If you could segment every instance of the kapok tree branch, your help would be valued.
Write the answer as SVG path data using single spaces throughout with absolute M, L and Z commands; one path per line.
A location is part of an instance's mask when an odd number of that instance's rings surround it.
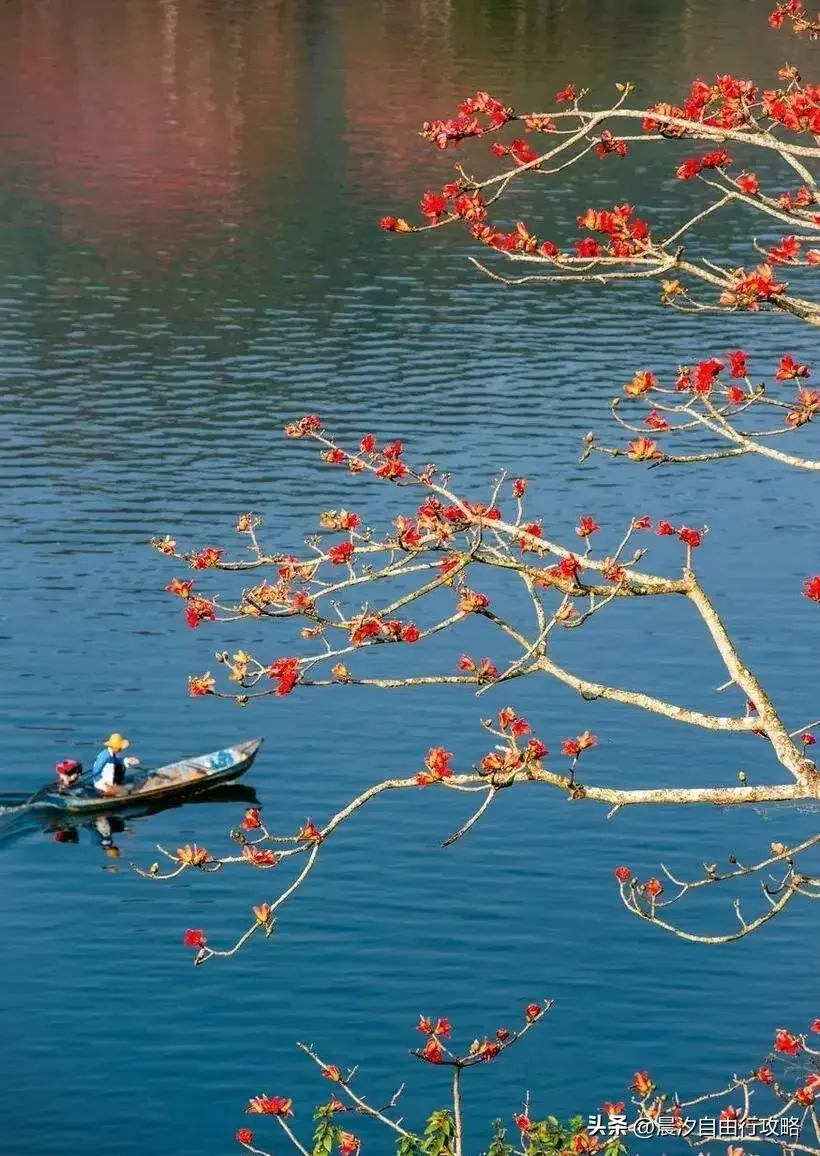
M 663 277 L 661 301 L 675 308 L 694 311 L 780 309 L 815 325 L 820 324 L 820 304 L 792 292 L 788 283 L 776 280 L 771 262 L 783 260 L 778 254 L 754 270 L 723 268 L 698 253 L 685 251 L 680 240 L 708 216 L 738 203 L 770 220 L 776 218 L 797 230 L 813 225 L 818 199 L 816 168 L 820 155 L 816 85 L 804 84 L 796 67 L 784 66 L 777 75 L 781 86 L 769 89 L 731 76 L 718 76 L 711 84 L 698 77 L 681 105 L 665 102 L 649 108 L 625 107 L 632 85 L 617 84 L 620 95 L 611 107 L 594 110 L 581 105 L 586 93 L 569 84 L 555 97 L 558 109 L 520 114 L 483 91 L 466 100 L 453 118 L 424 123 L 421 135 L 441 150 L 490 137 L 493 156 L 509 158 L 513 166 L 482 180 L 471 175 L 461 163 L 456 165 L 457 179 L 423 194 L 419 208 L 427 224 L 415 225 L 400 217 L 383 217 L 382 228 L 395 233 L 426 232 L 461 222 L 477 241 L 512 260 L 534 262 L 545 268 L 543 273 L 507 278 L 472 259 L 487 275 L 510 284 L 585 280 L 596 284 Z M 490 212 L 522 179 L 556 180 L 568 168 L 596 155 L 606 164 L 623 163 L 634 143 L 660 143 L 711 145 L 705 153 L 684 159 L 675 169 L 677 177 L 718 189 L 719 200 L 695 212 L 663 238 L 658 238 L 648 223 L 633 216 L 631 205 L 616 205 L 610 210 L 588 210 L 577 219 L 587 234 L 570 248 L 542 238 L 523 220 L 509 233 L 491 221 Z M 765 190 L 755 172 L 735 171 L 727 146 L 775 156 L 804 183 L 796 192 Z M 717 302 L 701 303 L 678 278 L 682 275 L 717 291 Z M 507 126 L 525 134 L 505 143 L 499 139 Z M 820 250 L 808 250 L 807 263 L 820 262 Z M 644 136 L 623 131 L 639 120 Z M 528 139 L 550 138 L 548 147 L 531 144 Z
M 208 872 L 239 864 L 267 871 L 296 856 L 306 857 L 300 872 L 276 897 L 252 908 L 253 921 L 229 949 L 213 948 L 203 930 L 187 930 L 185 944 L 197 949 L 195 963 L 233 956 L 260 932 L 267 938 L 274 932 L 277 911 L 305 882 L 327 840 L 360 809 L 385 792 L 432 786 L 484 796 L 478 809 L 442 846 L 447 846 L 465 835 L 488 810 L 500 791 L 528 783 L 555 787 L 571 801 L 588 800 L 607 804 L 611 814 L 626 806 L 703 804 L 727 806 L 792 801 L 815 796 L 812 786 L 800 783 L 730 787 L 621 789 L 597 786 L 579 779 L 578 764 L 598 742 L 589 732 L 561 742 L 561 755 L 569 761 L 568 774 L 547 767 L 548 748 L 532 732 L 528 722 L 508 707 L 499 712 L 497 726 L 486 719 L 484 727 L 493 737 L 502 739 L 469 773 L 454 774 L 451 752 L 440 746 L 429 749 L 422 769 L 411 778 L 383 780 L 356 796 L 320 827 L 308 819 L 297 833 L 278 835 L 266 828 L 256 807 L 246 812 L 243 829 L 232 834 L 242 848 L 241 855 L 213 856 L 207 849 L 187 846 L 174 853 L 159 849 L 174 866 L 163 874 L 156 864 L 146 871 L 135 867 L 139 874 L 158 881 L 172 879 L 185 870 L 197 869 Z M 771 907 L 776 915 L 798 893 L 814 897 L 806 888 L 820 882 L 796 871 L 793 859 L 820 840 L 820 835 L 795 848 L 781 848 L 775 856 L 751 867 L 739 867 L 721 876 L 713 867 L 702 882 L 683 883 L 669 875 L 679 892 L 674 898 L 658 902 L 663 889 L 657 879 L 641 885 L 625 867 L 616 869 L 624 905 L 635 914 L 667 930 L 677 930 L 659 913 L 697 887 L 766 871 L 775 863 L 784 860 L 789 867 Z M 742 921 L 740 931 L 727 937 L 733 940 L 760 928 L 773 917 L 770 911 L 749 924 Z M 723 942 L 725 937 L 693 937 L 682 931 L 683 937 L 703 942 Z M 250 839 L 246 832 L 260 832 Z M 649 895 L 648 907 L 641 897 Z
M 771 1053 L 734 1073 L 724 1085 L 687 1098 L 660 1088 L 647 1071 L 636 1071 L 629 1089 L 629 1103 L 606 1101 L 597 1114 L 575 1118 L 564 1125 L 554 1116 L 536 1117 L 527 1091 L 511 1121 L 519 1137 L 512 1144 L 501 1121 L 495 1121 L 493 1141 L 487 1151 L 527 1156 L 556 1152 L 609 1156 L 628 1156 L 627 1142 L 653 1135 L 673 1137 L 696 1151 L 702 1150 L 705 1137 L 699 1123 L 712 1123 L 711 1133 L 735 1154 L 745 1142 L 778 1150 L 782 1156 L 797 1152 L 820 1156 L 820 1128 L 816 1104 L 820 1081 L 816 1066 L 820 1051 L 808 1042 L 820 1029 L 820 1020 L 814 1020 L 808 1033 L 796 1034 L 785 1028 L 776 1029 Z M 358 1156 L 362 1143 L 347 1121 L 359 1115 L 380 1125 L 390 1134 L 400 1156 L 422 1156 L 426 1153 L 451 1154 L 462 1152 L 464 1127 L 461 1091 L 463 1074 L 473 1067 L 495 1061 L 537 1024 L 552 1007 L 552 1001 L 527 1004 L 518 1030 L 500 1027 L 459 1052 L 453 1050 L 450 1019 L 421 1015 L 417 1027 L 425 1042 L 409 1052 L 421 1062 L 451 1071 L 451 1108 L 425 1112 L 425 1124 L 415 1131 L 393 1116 L 404 1086 L 400 1086 L 383 1109 L 374 1109 L 353 1086 L 359 1068 L 345 1070 L 322 1059 L 313 1046 L 300 1043 L 297 1047 L 313 1061 L 334 1090 L 329 1100 L 315 1107 L 314 1152 L 338 1151 L 341 1156 Z M 251 1098 L 246 1112 L 258 1119 L 273 1117 L 300 1153 L 307 1151 L 288 1122 L 294 1115 L 293 1099 L 264 1094 Z M 249 1128 L 239 1128 L 235 1140 L 248 1151 L 269 1156 Z
M 369 685 L 390 688 L 476 682 L 480 688 L 536 672 L 548 673 L 589 699 L 606 698 L 705 729 L 760 733 L 768 739 L 778 760 L 800 781 L 816 785 L 814 765 L 789 734 L 763 687 L 741 660 L 716 611 L 692 570 L 692 555 L 702 542 L 702 532 L 684 527 L 677 533 L 687 549 L 683 577 L 669 578 L 636 570 L 635 563 L 645 551 L 635 551 L 630 559 L 622 557 L 634 535 L 648 527 L 648 519 L 633 519 L 613 555 L 596 558 L 591 541 L 600 529 L 591 517 L 582 517 L 577 533 L 586 546 L 581 554 L 544 537 L 540 522 L 523 522 L 521 479 L 512 482 L 517 512 L 515 520 L 506 519 L 496 501 L 503 485 L 497 482 L 489 505 L 462 499 L 432 465 L 419 472 L 405 463 L 401 442 L 380 448 L 368 434 L 354 453 L 327 436 L 313 414 L 287 428 L 291 435 L 319 442 L 327 461 L 405 488 L 419 486 L 428 495 L 413 518 L 400 514 L 395 521 L 396 533 L 379 538 L 361 526 L 358 515 L 333 510 L 322 515 L 323 525 L 348 531 L 350 538 L 321 550 L 314 542 L 315 557 L 308 562 L 280 555 L 264 555 L 254 535 L 254 550 L 259 556 L 285 558 L 277 584 L 257 586 L 233 606 L 193 594 L 193 582 L 176 580 L 168 588 L 186 598 L 189 623 L 216 617 L 219 610 L 231 621 L 258 607 L 280 609 L 311 622 L 302 634 L 323 641 L 324 649 L 317 654 L 264 663 L 243 651 L 218 655 L 244 693 L 224 695 L 209 674 L 191 680 L 192 694 L 221 694 L 246 703 L 252 697 L 289 694 L 298 686 Z M 553 631 L 576 629 L 616 597 L 642 597 L 683 594 L 699 613 L 731 678 L 756 711 L 741 718 L 695 711 L 642 692 L 610 686 L 572 674 L 547 653 Z M 459 674 L 364 678 L 339 661 L 374 645 L 415 644 L 463 621 L 473 614 L 490 622 L 516 643 L 522 654 L 502 675 L 487 658 L 479 663 L 462 655 Z M 475 566 L 514 571 L 524 582 L 535 611 L 538 633 L 534 638 L 490 608 L 489 599 L 466 584 L 469 569 Z M 348 585 L 357 585 L 370 574 L 406 576 L 402 553 L 415 574 L 436 567 L 437 575 L 378 609 L 369 604 L 343 613 L 338 597 Z M 449 589 L 457 597 L 456 611 L 426 628 L 391 617 L 398 611 Z M 224 551 L 211 547 L 194 554 L 180 555 L 169 538 L 155 544 L 163 553 L 186 558 L 195 569 L 222 569 Z M 345 565 L 349 578 L 328 583 L 322 577 L 324 567 Z M 334 590 L 335 617 L 319 613 L 318 606 L 329 586 Z M 553 590 L 562 597 L 552 615 L 545 612 L 542 592 Z M 559 559 L 553 566 L 536 565 L 516 556 L 516 552 Z M 333 647 L 325 636 L 335 630 L 348 635 L 345 645 Z M 388 556 L 386 565 L 373 571 L 370 560 L 379 553 Z M 315 669 L 333 663 L 330 679 L 316 678 Z M 600 574 L 605 581 L 588 581 L 586 571 Z M 258 523 L 249 515 L 243 515 L 249 525 Z M 364 556 L 357 570 L 360 549 Z

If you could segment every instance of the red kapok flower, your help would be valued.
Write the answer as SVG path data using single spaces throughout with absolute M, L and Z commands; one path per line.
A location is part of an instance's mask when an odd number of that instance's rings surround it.
M 570 757 L 577 757 L 584 749 L 589 749 L 597 745 L 597 737 L 587 730 L 574 739 L 567 739 L 562 742 L 562 753 Z
M 440 1064 L 444 1059 L 444 1048 L 435 1037 L 431 1036 L 427 1041 L 422 1051 L 423 1057 L 428 1061 L 435 1064 Z
M 735 308 L 746 309 L 750 311 L 759 311 L 761 303 L 772 300 L 789 286 L 784 282 L 776 282 L 771 264 L 762 264 L 749 274 L 741 269 L 737 273 L 731 287 L 722 293 L 719 300 L 720 304 Z
M 216 684 L 215 680 L 209 672 L 200 676 L 189 676 L 188 681 L 188 692 L 190 696 L 197 697 L 209 695 L 214 692 Z
M 755 174 L 751 173 L 744 173 L 737 177 L 736 182 L 741 191 L 748 195 L 756 195 L 759 191 L 759 181 Z
M 591 516 L 585 515 L 580 517 L 578 526 L 575 533 L 580 537 L 587 537 L 592 534 L 600 531 L 600 527 Z
M 528 1022 L 533 1022 L 542 1015 L 543 1010 L 542 1006 L 537 1003 L 529 1003 L 525 1009 L 525 1017 Z
M 509 153 L 519 165 L 524 165 L 536 160 L 539 154 L 535 149 L 522 139 L 517 139 L 512 141 L 509 147 Z
M 636 372 L 632 379 L 623 387 L 625 393 L 631 396 L 640 396 L 649 391 L 657 388 L 657 380 L 656 376 L 653 372 L 646 370 L 642 370 Z
M 176 541 L 166 534 L 165 539 L 160 539 L 156 538 L 151 540 L 151 545 L 160 552 L 167 556 L 174 556 L 176 549 Z
M 624 1102 L 619 1101 L 617 1102 L 605 1102 L 602 1106 L 601 1110 L 608 1116 L 617 1116 L 623 1114 L 625 1106 Z
M 800 243 L 795 235 L 791 235 L 781 239 L 780 244 L 769 249 L 767 255 L 768 261 L 773 264 L 786 263 L 790 263 L 799 259 L 800 253 Z
M 396 457 L 386 457 L 385 461 L 375 472 L 378 477 L 390 480 L 397 480 L 406 477 L 410 472 L 407 466 L 400 460 Z
M 630 869 L 626 866 L 622 865 L 616 868 L 614 873 L 617 880 L 623 883 L 629 881 L 632 876 Z
M 427 190 L 423 195 L 421 199 L 421 213 L 436 222 L 446 210 L 447 206 L 447 198 L 442 194 Z
M 200 929 L 188 929 L 184 932 L 183 939 L 183 946 L 200 949 L 205 947 L 207 943 L 207 938 L 205 932 Z
M 797 1036 L 785 1029 L 778 1029 L 776 1033 L 774 1044 L 774 1050 L 781 1053 L 791 1055 L 797 1055 L 801 1049 L 801 1043 Z
M 809 377 L 811 372 L 808 366 L 797 363 L 791 354 L 784 354 L 781 359 L 777 370 L 775 374 L 775 378 L 782 381 L 793 380 L 800 378 Z
M 598 241 L 592 238 L 585 238 L 575 242 L 576 255 L 583 258 L 593 258 L 601 255 L 601 247 Z
M 527 480 L 522 478 L 513 479 L 512 486 L 512 492 L 514 497 L 519 499 L 523 497 L 526 492 L 527 486 Z
M 498 669 L 490 659 L 485 657 L 480 660 L 479 664 L 475 669 L 477 681 L 481 683 L 487 683 L 492 682 L 498 679 L 499 673 Z
M 648 415 L 643 418 L 643 423 L 649 428 L 659 431 L 668 431 L 671 427 L 669 421 L 660 414 L 659 410 L 653 409 Z
M 605 130 L 600 135 L 599 142 L 595 150 L 597 155 L 602 158 L 611 153 L 615 153 L 622 157 L 626 156 L 628 152 L 628 145 L 626 141 L 622 139 L 614 137 L 610 130 Z
M 661 459 L 663 456 L 656 442 L 651 439 L 641 436 L 628 443 L 626 450 L 627 456 L 634 461 L 648 461 Z
M 661 536 L 673 536 L 677 534 L 677 532 L 673 524 L 667 520 L 659 519 L 655 532 Z
M 194 556 L 191 564 L 194 569 L 204 569 L 216 567 L 224 554 L 224 550 L 213 547 L 207 547 Z
M 555 98 L 557 102 L 572 102 L 577 99 L 577 95 L 574 84 L 570 83 L 557 93 Z
M 630 1089 L 638 1093 L 638 1095 L 644 1098 L 651 1094 L 655 1090 L 655 1085 L 646 1071 L 635 1073 Z
M 427 774 L 427 782 L 450 777 L 454 774 L 450 764 L 453 757 L 452 753 L 441 746 L 430 748 L 424 760 Z
M 663 886 L 659 879 L 653 877 L 644 884 L 644 890 L 653 900 L 660 896 L 663 892 Z
M 340 1156 L 352 1156 L 360 1150 L 361 1142 L 353 1133 L 343 1131 L 339 1134 L 338 1143 L 338 1149 Z
M 484 1061 L 489 1061 L 495 1058 L 501 1052 L 501 1045 L 495 1040 L 491 1041 L 486 1038 L 479 1043 L 476 1040 L 470 1049 L 470 1054 L 481 1057 Z
M 801 743 L 805 746 L 811 746 L 816 744 L 816 738 L 812 732 L 806 732 L 800 735 Z M 811 1030 L 816 1031 L 820 1031 L 820 1020 L 814 1020 Z
M 546 745 L 540 740 L 536 738 L 531 738 L 528 743 L 526 750 L 526 756 L 533 760 L 538 760 L 548 755 L 549 751 Z
M 773 1074 L 772 1069 L 766 1066 L 761 1066 L 756 1073 L 758 1079 L 763 1083 L 769 1085 L 773 1083 Z
M 270 922 L 272 914 L 272 908 L 270 904 L 266 902 L 252 908 L 253 914 L 260 925 L 265 926 Z
M 804 596 L 813 601 L 820 603 L 820 575 L 816 575 L 805 580 L 803 584 L 803 590 Z
M 280 658 L 270 665 L 267 671 L 269 678 L 277 683 L 276 695 L 282 697 L 290 693 L 298 682 L 299 672 L 299 658 Z
M 165 588 L 166 591 L 187 600 L 190 597 L 193 586 L 193 580 L 182 580 L 175 577 L 171 581 Z
M 533 1129 L 533 1124 L 529 1117 L 524 1113 L 520 1113 L 513 1116 L 513 1121 L 520 1130 L 525 1133 L 529 1132 Z
M 310 436 L 310 434 L 320 432 L 323 428 L 323 423 L 317 414 L 309 414 L 296 421 L 285 426 L 285 435 L 291 438 L 301 438 Z
M 279 855 L 273 850 L 269 848 L 262 848 L 246 844 L 243 848 L 242 855 L 244 860 L 261 869 L 275 867 L 279 861 Z
M 209 600 L 199 596 L 189 597 L 186 603 L 185 617 L 187 624 L 192 628 L 196 628 L 203 620 L 215 621 L 216 617 L 215 605 Z
M 461 593 L 458 604 L 459 611 L 466 613 L 477 612 L 486 609 L 489 605 L 489 600 L 487 596 L 481 593 L 464 588 Z
M 244 1128 L 240 1128 L 236 1133 L 235 1138 L 238 1143 L 244 1145 L 252 1145 L 254 1138 L 254 1134 L 250 1129 Z
M 246 1114 L 264 1114 L 281 1117 L 288 1117 L 293 1115 L 292 1106 L 292 1099 L 278 1096 L 272 1097 L 263 1094 L 250 1099 Z
M 696 548 L 700 546 L 702 542 L 702 533 L 701 531 L 683 526 L 678 532 L 679 539 L 691 548 Z
M 260 812 L 258 808 L 254 807 L 248 809 L 245 813 L 241 825 L 246 830 L 251 830 L 261 828 L 261 823 Z
M 729 360 L 730 370 L 731 377 L 743 377 L 747 376 L 747 366 L 748 354 L 741 350 L 727 352 Z
M 700 395 L 708 395 L 716 379 L 725 365 L 719 358 L 711 358 L 696 365 L 693 383 L 694 392 Z
M 350 541 L 344 541 L 331 547 L 328 551 L 328 557 L 332 564 L 339 565 L 347 563 L 352 556 L 355 549 L 354 544 Z

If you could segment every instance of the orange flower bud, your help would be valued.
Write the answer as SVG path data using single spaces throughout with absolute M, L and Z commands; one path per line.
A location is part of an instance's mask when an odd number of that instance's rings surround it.
M 272 909 L 270 903 L 264 903 L 260 905 L 252 908 L 253 913 L 258 923 L 264 925 L 269 922 L 272 914 Z

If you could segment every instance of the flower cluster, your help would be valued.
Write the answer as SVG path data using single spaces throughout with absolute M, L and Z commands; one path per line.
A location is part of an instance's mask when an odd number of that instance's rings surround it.
M 585 213 L 577 218 L 578 225 L 583 229 L 606 236 L 610 239 L 605 246 L 593 238 L 586 238 L 575 243 L 576 252 L 579 257 L 594 258 L 605 253 L 612 256 L 625 258 L 637 255 L 645 251 L 649 245 L 650 231 L 648 224 L 642 219 L 633 217 L 633 206 L 626 203 L 617 204 L 610 210 L 587 209 Z
M 687 96 L 680 106 L 662 102 L 652 107 L 643 122 L 645 131 L 673 137 L 682 137 L 692 132 L 684 126 L 667 123 L 669 118 L 726 129 L 745 129 L 752 123 L 752 110 L 758 99 L 759 89 L 750 81 L 728 75 L 716 76 L 711 83 L 700 78 L 693 81 Z
M 709 403 L 706 411 L 714 418 L 716 390 L 720 387 L 725 400 L 723 414 L 732 412 L 732 407 L 739 406 L 748 409 L 751 404 L 771 404 L 762 386 L 753 387 L 749 379 L 748 354 L 741 350 L 727 352 L 724 358 L 714 356 L 691 365 L 679 366 L 674 382 L 673 392 L 693 395 Z M 812 420 L 820 410 L 820 392 L 800 388 L 792 401 L 786 403 L 785 425 L 796 428 Z M 676 414 L 684 419 L 680 428 L 686 428 L 691 415 L 686 405 L 681 406 L 665 400 L 643 417 L 644 424 L 657 433 L 675 432 L 678 427 L 672 424 L 666 414 Z M 634 399 L 668 395 L 670 391 L 661 387 L 655 372 L 640 369 L 623 388 L 625 394 Z M 774 371 L 774 381 L 799 383 L 811 376 L 811 367 L 800 362 L 790 353 L 782 355 Z M 650 460 L 657 455 L 657 444 L 645 438 L 631 443 L 629 456 L 637 460 Z
M 513 110 L 504 106 L 502 102 L 492 97 L 487 92 L 477 92 L 474 96 L 467 99 L 458 107 L 458 116 L 445 120 L 437 120 L 424 123 L 420 135 L 441 150 L 457 144 L 465 138 L 482 136 L 486 131 L 500 128 L 512 118 Z

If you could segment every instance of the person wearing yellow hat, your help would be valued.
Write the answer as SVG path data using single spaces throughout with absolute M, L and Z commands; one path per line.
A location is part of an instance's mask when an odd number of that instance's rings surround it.
M 116 731 L 109 736 L 104 747 L 98 755 L 92 767 L 92 775 L 95 789 L 103 794 L 112 795 L 119 794 L 127 768 L 139 765 L 139 759 L 132 757 L 124 757 L 123 753 L 130 745 L 129 740 Z

